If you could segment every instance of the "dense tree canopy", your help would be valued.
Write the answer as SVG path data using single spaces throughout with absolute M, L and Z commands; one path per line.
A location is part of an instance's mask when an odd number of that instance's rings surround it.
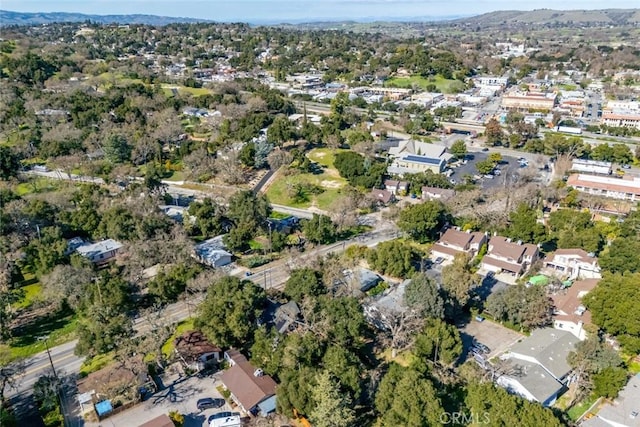
M 422 243 L 435 240 L 438 233 L 450 218 L 449 214 L 445 206 L 439 201 L 430 201 L 410 206 L 401 211 L 398 225 L 402 230 L 410 235 L 414 239 Z
M 622 345 L 631 353 L 640 353 L 640 306 L 638 302 L 640 298 L 640 273 L 626 273 L 622 274 L 618 273 L 605 275 L 594 290 L 585 297 L 585 302 L 592 314 L 593 322 L 607 332 L 617 337 Z
M 488 298 L 486 304 L 486 309 L 498 320 L 505 320 L 528 329 L 548 325 L 551 321 L 551 316 L 553 312 L 553 304 L 551 299 L 547 296 L 543 287 L 537 286 L 527 287 L 521 284 L 515 285 L 491 294 Z
M 225 347 L 233 346 L 238 347 L 245 347 L 252 337 L 255 322 L 262 312 L 265 296 L 263 290 L 250 282 L 227 276 L 213 283 L 207 291 L 206 299 L 199 309 L 199 314 L 196 320 L 196 326 L 202 330 L 214 344 Z

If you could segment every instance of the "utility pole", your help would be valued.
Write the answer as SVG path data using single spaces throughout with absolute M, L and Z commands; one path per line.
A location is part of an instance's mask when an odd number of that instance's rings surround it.
M 48 336 L 43 336 L 45 337 L 39 337 L 38 339 L 44 342 L 46 350 L 52 371 L 57 382 L 58 378 L 52 359 L 52 358 L 48 344 Z

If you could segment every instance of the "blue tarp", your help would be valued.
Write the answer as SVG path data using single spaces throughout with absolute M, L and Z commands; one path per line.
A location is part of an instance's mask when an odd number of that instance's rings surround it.
M 113 409 L 111 402 L 109 400 L 105 400 L 100 402 L 95 405 L 96 413 L 97 411 L 98 416 L 102 416 L 112 411 Z

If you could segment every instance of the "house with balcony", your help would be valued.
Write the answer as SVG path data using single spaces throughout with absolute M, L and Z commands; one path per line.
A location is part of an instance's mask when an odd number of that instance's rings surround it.
M 544 267 L 549 273 L 564 279 L 574 280 L 579 279 L 597 279 L 601 278 L 601 269 L 598 263 L 598 258 L 592 253 L 587 253 L 584 249 L 573 248 L 571 249 L 559 249 L 547 256 L 544 260 Z
M 591 324 L 591 315 L 582 301 L 584 296 L 594 289 L 600 279 L 590 279 L 576 281 L 571 286 L 563 288 L 551 296 L 554 304 L 553 323 L 554 328 L 560 330 L 569 332 L 579 339 L 582 340 L 586 339 L 585 325 Z
M 499 272 L 505 273 L 517 278 L 524 274 L 539 257 L 539 250 L 537 246 L 532 244 L 524 244 L 520 241 L 512 242 L 511 239 L 500 236 L 494 236 L 489 240 L 487 253 L 483 258 L 481 262 L 481 269 L 486 271 L 498 273 Z
M 443 258 L 446 260 L 452 261 L 456 255 L 463 253 L 469 254 L 472 257 L 478 253 L 483 244 L 487 243 L 487 237 L 484 233 L 478 232 L 462 231 L 454 228 L 450 228 L 445 231 L 441 237 L 431 248 L 431 259 Z

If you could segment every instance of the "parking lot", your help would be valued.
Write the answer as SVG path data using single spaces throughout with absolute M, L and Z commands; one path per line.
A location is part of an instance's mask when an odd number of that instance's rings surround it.
M 85 426 L 136 427 L 156 417 L 174 410 L 184 415 L 185 419 L 184 427 L 199 427 L 208 426 L 208 418 L 215 413 L 223 411 L 238 411 L 231 408 L 227 402 L 222 408 L 202 410 L 197 410 L 197 400 L 207 397 L 216 398 L 223 398 L 215 387 L 221 385 L 216 375 L 200 378 L 195 376 L 179 378 L 172 385 L 166 385 L 165 389 L 158 392 L 148 399 L 129 409 L 104 420 L 99 423 L 85 423 Z
M 517 158 L 508 156 L 503 156 L 503 160 L 498 167 L 500 175 L 496 175 L 492 178 L 482 177 L 476 180 L 476 183 L 480 185 L 484 188 L 490 188 L 504 185 L 506 179 L 512 179 L 512 175 L 519 173 L 520 170 L 525 169 L 520 167 Z M 474 152 L 469 154 L 465 164 L 459 164 L 451 169 L 455 172 L 449 177 L 459 183 L 464 182 L 465 175 L 474 176 L 480 176 L 475 166 L 478 162 L 488 159 L 489 152 Z
M 480 322 L 472 319 L 467 325 L 460 330 L 463 342 L 464 350 L 465 354 L 468 354 L 474 340 L 488 346 L 491 351 L 485 358 L 489 359 L 502 353 L 516 342 L 525 336 L 491 321 L 487 320 Z

